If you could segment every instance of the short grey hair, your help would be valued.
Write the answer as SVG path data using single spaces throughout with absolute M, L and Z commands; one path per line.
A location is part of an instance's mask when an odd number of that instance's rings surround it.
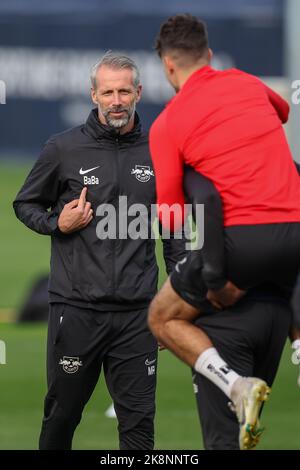
M 121 69 L 128 69 L 132 70 L 133 74 L 133 84 L 136 89 L 140 84 L 140 75 L 139 70 L 136 64 L 133 60 L 126 56 L 121 54 L 113 53 L 112 51 L 108 51 L 100 60 L 93 65 L 91 72 L 90 78 L 92 87 L 95 89 L 97 88 L 96 74 L 100 67 L 104 65 L 116 70 Z

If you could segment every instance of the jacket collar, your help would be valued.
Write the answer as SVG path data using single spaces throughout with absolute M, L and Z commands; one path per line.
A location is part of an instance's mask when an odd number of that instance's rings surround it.
M 97 108 L 94 108 L 90 113 L 85 124 L 85 128 L 88 134 L 92 136 L 95 140 L 111 140 L 116 141 L 117 137 L 120 142 L 133 142 L 137 140 L 140 136 L 142 131 L 140 119 L 137 113 L 135 113 L 134 128 L 130 132 L 123 134 L 119 134 L 116 130 L 104 125 L 99 121 Z

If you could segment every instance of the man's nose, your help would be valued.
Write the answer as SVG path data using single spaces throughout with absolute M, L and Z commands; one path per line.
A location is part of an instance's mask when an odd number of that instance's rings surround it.
M 119 93 L 114 93 L 113 98 L 113 102 L 111 103 L 115 106 L 120 105 L 121 103 L 120 97 Z

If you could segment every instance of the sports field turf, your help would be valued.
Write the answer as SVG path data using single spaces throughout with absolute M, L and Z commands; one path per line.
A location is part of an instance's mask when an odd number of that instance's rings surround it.
M 0 323 L 0 338 L 6 342 L 7 352 L 7 364 L 0 367 L 0 449 L 36 449 L 42 413 L 42 406 L 45 389 L 45 345 L 46 329 L 45 325 L 22 325 Z M 26 174 L 27 168 L 0 165 L 0 225 L 1 229 L 0 258 L 0 317 L 4 310 L 16 310 L 32 281 L 40 272 L 48 272 L 49 238 L 34 234 L 21 225 L 15 218 L 12 211 L 11 203 Z M 201 449 L 201 440 L 189 370 L 164 350 L 160 355 L 158 381 L 156 429 L 156 449 Z M 263 423 L 267 429 L 258 449 L 300 449 L 299 419 L 300 409 L 300 389 L 296 387 L 297 368 L 290 363 L 290 347 L 287 346 L 270 400 L 264 411 Z M 102 378 L 90 402 L 87 407 L 74 441 L 74 449 L 116 449 L 118 444 L 116 426 L 116 420 L 105 418 L 104 411 L 111 403 Z

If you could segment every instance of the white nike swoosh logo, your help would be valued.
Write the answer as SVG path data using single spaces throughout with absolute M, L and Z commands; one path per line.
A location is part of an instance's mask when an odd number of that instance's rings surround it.
M 92 171 L 100 167 L 98 166 L 95 167 L 90 169 L 84 170 L 82 168 L 79 170 L 79 174 L 82 175 L 83 175 Z
M 145 365 L 149 366 L 147 365 L 151 365 L 154 364 L 156 361 L 156 359 L 150 361 L 147 359 L 146 358 Z

